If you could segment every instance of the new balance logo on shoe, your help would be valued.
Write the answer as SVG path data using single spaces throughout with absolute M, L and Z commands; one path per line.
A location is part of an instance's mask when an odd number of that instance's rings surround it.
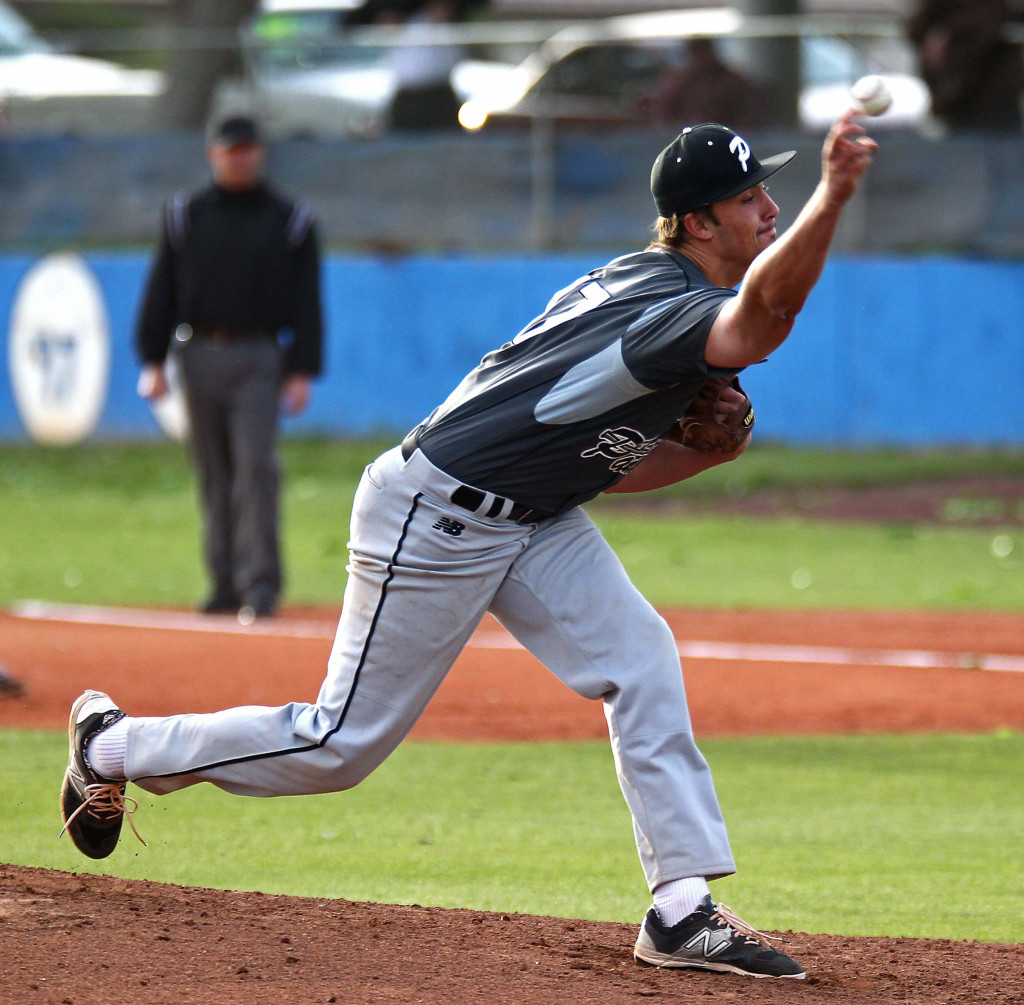
M 733 973 L 760 978 L 778 978 L 805 979 L 805 970 L 794 960 L 773 948 L 771 942 L 784 940 L 764 935 L 740 919 L 724 905 L 716 905 L 708 895 L 695 911 L 671 927 L 666 927 L 653 906 L 642 923 L 633 954 L 638 962 L 665 968 L 692 968 Z
M 700 951 L 705 958 L 710 959 L 719 955 L 728 948 L 731 940 L 731 931 L 728 929 L 716 931 L 705 927 L 696 935 L 684 944 L 684 948 L 691 951 L 701 947 Z
M 466 525 L 458 521 L 448 517 L 442 516 L 432 525 L 432 529 L 439 530 L 450 536 L 456 537 L 460 536 L 465 529 Z

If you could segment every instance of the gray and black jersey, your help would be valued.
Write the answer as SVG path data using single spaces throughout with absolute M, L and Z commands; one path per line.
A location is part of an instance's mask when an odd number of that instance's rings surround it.
M 686 256 L 661 248 L 619 257 L 557 293 L 544 311 L 510 342 L 487 355 L 416 431 L 417 444 L 434 464 L 461 481 L 551 515 L 591 499 L 620 480 L 656 446 L 680 416 L 706 378 L 737 372 L 707 366 L 704 357 L 705 342 L 718 312 L 735 291 L 714 286 Z

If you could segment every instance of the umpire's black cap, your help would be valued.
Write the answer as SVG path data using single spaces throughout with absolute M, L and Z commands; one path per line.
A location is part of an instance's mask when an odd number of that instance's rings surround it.
M 216 125 L 211 134 L 211 142 L 227 145 L 244 144 L 254 145 L 262 143 L 261 133 L 257 123 L 253 118 L 245 115 L 234 115 L 224 119 Z
M 790 161 L 797 152 L 789 151 L 758 161 L 746 140 L 727 127 L 717 123 L 706 123 L 684 129 L 659 155 L 652 168 L 651 189 L 659 215 L 667 218 L 675 214 L 682 215 L 697 208 L 732 197 L 762 182 Z

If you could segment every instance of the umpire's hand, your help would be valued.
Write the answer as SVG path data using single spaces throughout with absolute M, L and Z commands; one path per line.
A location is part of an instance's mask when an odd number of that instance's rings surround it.
M 156 363 L 151 363 L 143 366 L 139 378 L 137 388 L 138 394 L 148 401 L 155 401 L 164 397 L 170 391 L 163 365 Z
M 304 411 L 309 401 L 311 386 L 311 378 L 304 374 L 291 374 L 285 378 L 282 385 L 280 398 L 282 411 L 287 415 L 297 415 Z

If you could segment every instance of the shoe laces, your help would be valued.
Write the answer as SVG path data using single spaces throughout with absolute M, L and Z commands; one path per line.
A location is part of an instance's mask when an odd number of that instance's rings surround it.
M 769 949 L 775 948 L 770 944 L 774 942 L 786 943 L 789 941 L 781 936 L 770 936 L 758 930 L 740 918 L 729 908 L 723 904 L 717 904 L 712 918 L 722 922 L 744 937 L 749 942 L 758 943 Z
M 144 846 L 149 847 L 137 830 L 132 817 L 138 808 L 138 800 L 126 795 L 124 783 L 110 781 L 90 784 L 85 787 L 86 797 L 72 815 L 68 817 L 61 832 L 61 837 L 73 821 L 88 808 L 89 813 L 98 818 L 114 819 L 123 815 L 127 820 L 134 835 Z

